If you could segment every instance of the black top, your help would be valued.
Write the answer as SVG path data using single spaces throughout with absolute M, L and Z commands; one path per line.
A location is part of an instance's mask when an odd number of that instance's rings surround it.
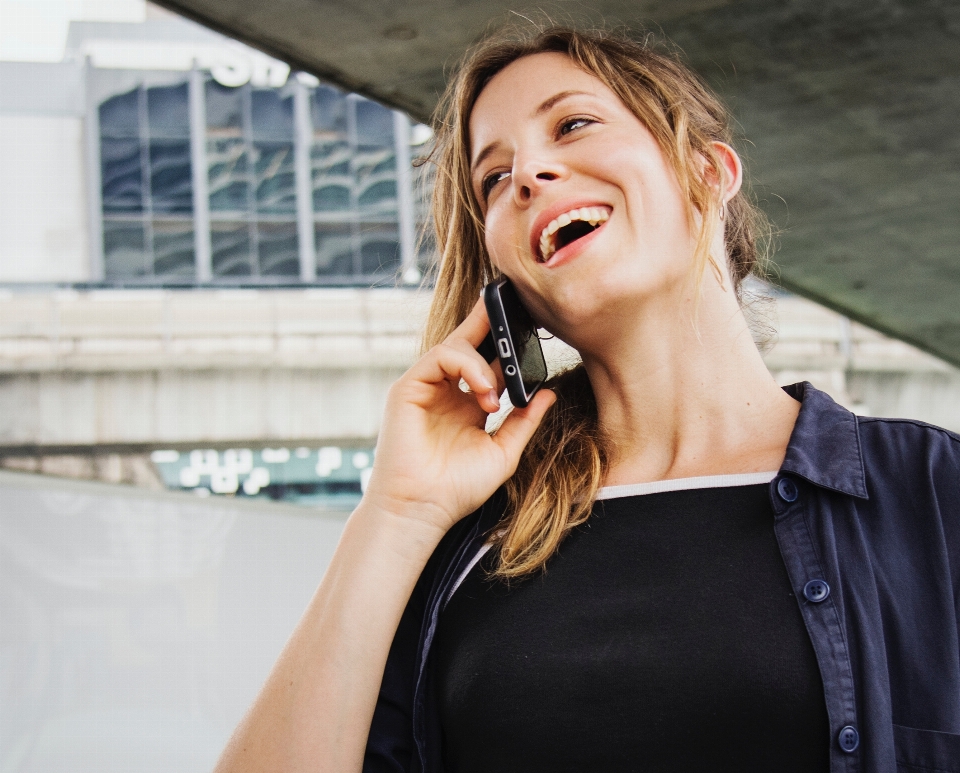
M 495 559 L 492 550 L 469 573 L 440 616 L 436 646 L 436 692 L 443 732 L 443 756 L 450 773 L 633 771 L 769 773 L 821 773 L 828 770 L 830 736 L 821 679 L 815 656 L 776 542 L 767 484 L 649 494 L 599 501 L 589 522 L 569 535 L 543 574 L 508 584 L 488 578 Z

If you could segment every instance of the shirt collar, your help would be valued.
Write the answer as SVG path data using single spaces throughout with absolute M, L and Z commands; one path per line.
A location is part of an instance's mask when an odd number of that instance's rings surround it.
M 818 486 L 868 500 L 857 420 L 855 415 L 835 402 L 828 394 L 814 388 L 808 381 L 784 387 L 786 392 L 801 402 L 801 408 L 789 442 L 781 471 L 792 473 Z

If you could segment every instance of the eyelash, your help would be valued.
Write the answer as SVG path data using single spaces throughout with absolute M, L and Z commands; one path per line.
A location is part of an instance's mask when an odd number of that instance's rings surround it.
M 483 178 L 481 182 L 481 194 L 484 201 L 486 201 L 490 193 L 495 185 L 510 175 L 510 173 L 505 171 L 498 171 L 490 174 Z M 583 126 L 567 129 L 576 124 L 588 125 L 595 122 L 593 118 L 581 117 L 566 119 L 560 123 L 557 129 L 557 134 L 562 137 Z

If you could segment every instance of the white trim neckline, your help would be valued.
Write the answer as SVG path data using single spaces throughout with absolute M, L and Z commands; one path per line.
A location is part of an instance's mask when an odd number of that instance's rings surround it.
M 780 471 L 766 471 L 762 472 L 692 477 L 623 485 L 602 487 L 595 498 L 601 500 L 693 489 L 734 487 L 769 483 L 778 475 Z

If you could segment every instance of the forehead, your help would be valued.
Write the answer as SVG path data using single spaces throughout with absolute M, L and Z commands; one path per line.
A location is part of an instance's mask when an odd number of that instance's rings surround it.
M 545 52 L 530 55 L 514 61 L 494 76 L 479 94 L 470 115 L 469 124 L 471 143 L 471 154 L 491 140 L 496 133 L 513 121 L 536 118 L 537 109 L 547 100 L 561 92 L 576 91 L 620 101 L 600 79 L 578 67 L 565 53 Z

